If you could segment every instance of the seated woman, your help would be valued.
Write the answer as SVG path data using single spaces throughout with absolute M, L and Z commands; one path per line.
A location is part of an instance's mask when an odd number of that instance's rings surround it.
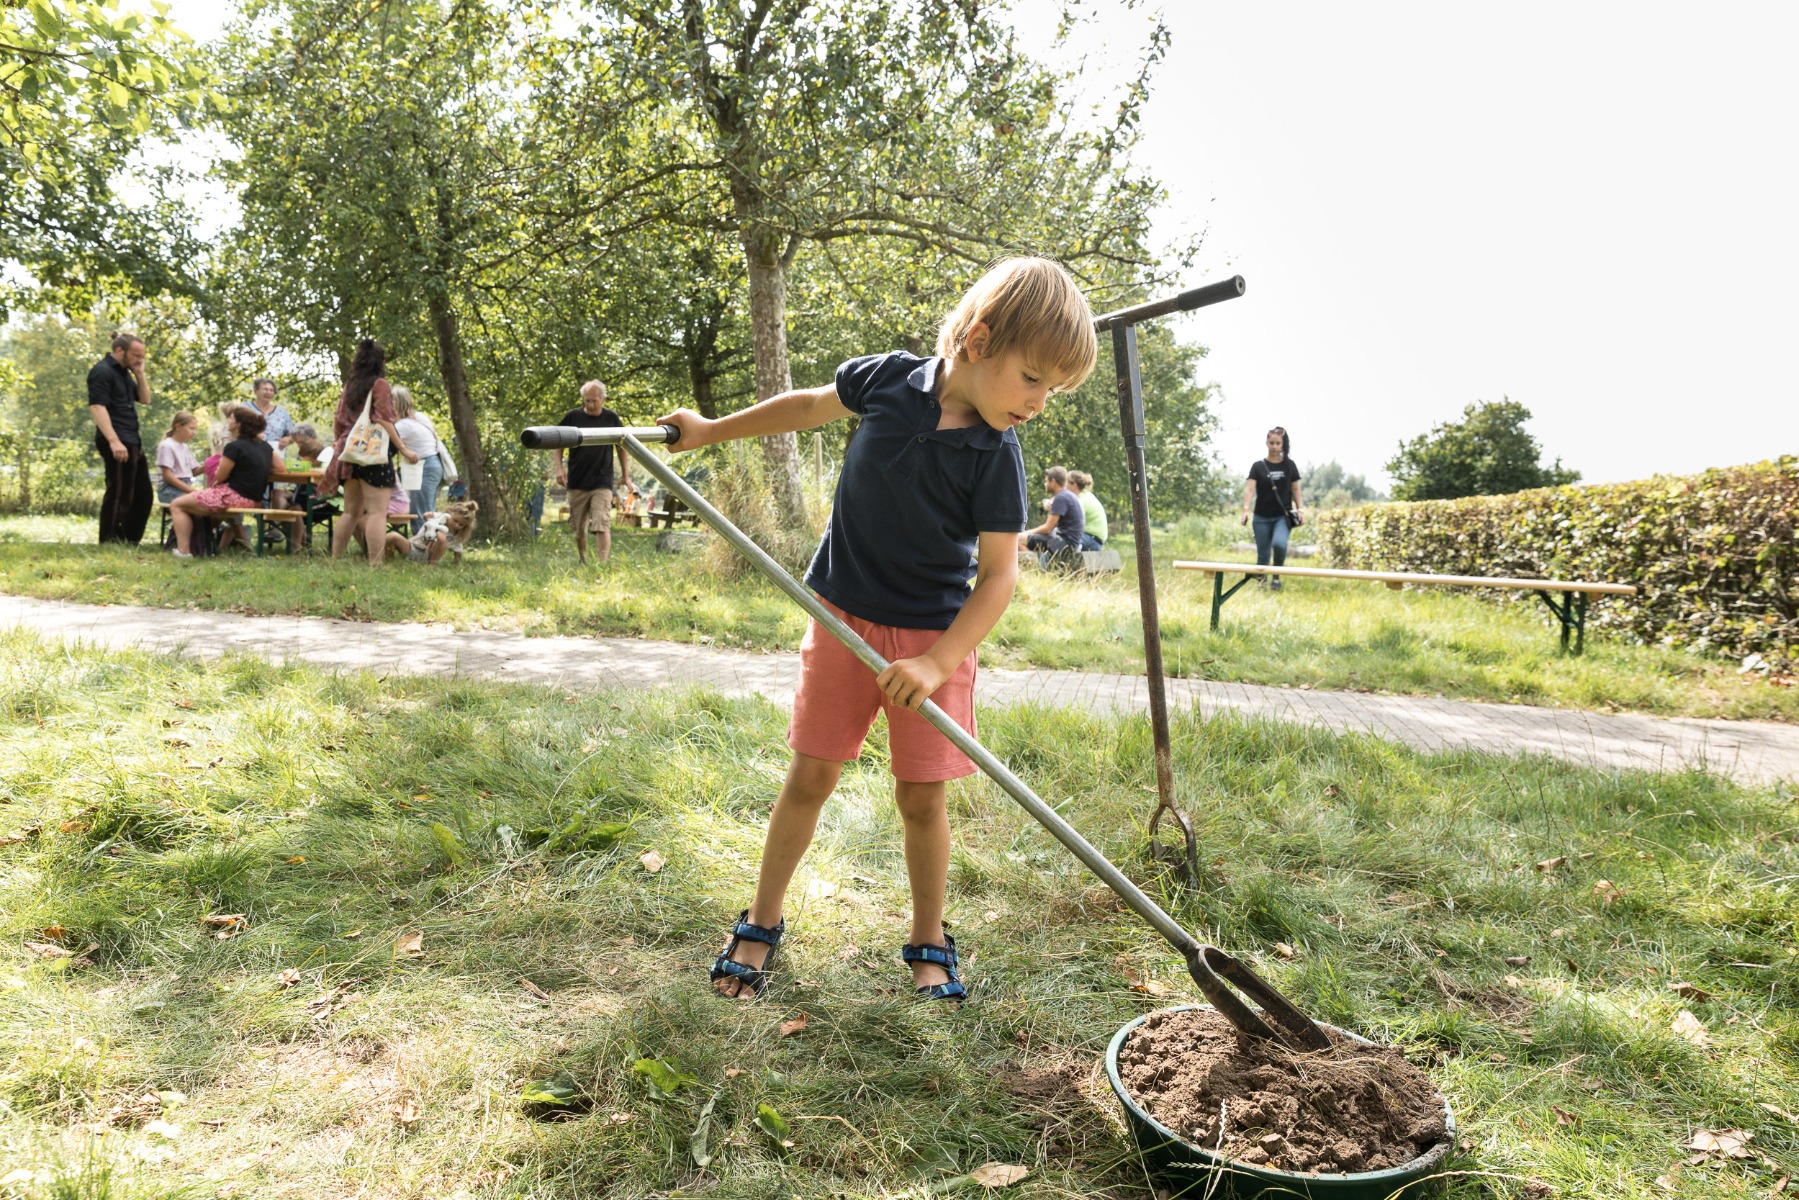
M 177 558 L 190 558 L 193 531 L 198 518 L 222 516 L 229 508 L 259 508 L 268 489 L 273 468 L 273 450 L 259 437 L 264 427 L 263 415 L 250 406 L 237 406 L 226 419 L 231 440 L 223 447 L 210 487 L 178 497 L 170 507 L 178 543 L 173 552 Z

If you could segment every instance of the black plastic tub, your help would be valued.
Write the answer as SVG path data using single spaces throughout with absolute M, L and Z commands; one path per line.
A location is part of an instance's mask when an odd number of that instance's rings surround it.
M 1192 1197 L 1268 1197 L 1293 1196 L 1330 1200 L 1386 1200 L 1390 1197 L 1416 1198 L 1432 1194 L 1440 1182 L 1435 1177 L 1455 1145 L 1455 1123 L 1448 1103 L 1439 1093 L 1446 1133 L 1442 1140 L 1418 1157 L 1398 1167 L 1366 1172 L 1316 1174 L 1271 1170 L 1234 1162 L 1186 1141 L 1151 1116 L 1126 1089 L 1119 1074 L 1118 1055 L 1128 1036 L 1152 1014 L 1141 1015 L 1123 1026 L 1110 1041 L 1106 1056 L 1107 1078 L 1124 1109 L 1134 1139 L 1151 1173 L 1175 1187 L 1177 1195 Z M 1323 1028 L 1364 1044 L 1375 1044 L 1353 1032 L 1322 1024 Z M 1212 1010 L 1212 1005 L 1180 1005 L 1162 1011 Z

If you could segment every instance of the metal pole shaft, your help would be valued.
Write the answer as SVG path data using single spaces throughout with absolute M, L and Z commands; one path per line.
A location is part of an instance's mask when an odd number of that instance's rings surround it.
M 1171 917 L 934 702 L 928 700 L 918 711 L 1160 934 L 1184 957 L 1192 960 L 1201 945 Z M 635 437 L 627 436 L 620 441 L 643 466 L 767 577 L 878 675 L 889 664 L 798 581 Z
M 1144 446 L 1146 432 L 1136 331 L 1134 324 L 1113 327 L 1113 349 L 1120 416 L 1128 466 L 1142 625 L 1157 788 L 1160 804 L 1175 811 L 1173 769 L 1152 548 Z

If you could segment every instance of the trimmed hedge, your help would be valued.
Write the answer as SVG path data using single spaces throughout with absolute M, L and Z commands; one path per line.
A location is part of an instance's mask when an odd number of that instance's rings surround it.
M 1739 659 L 1757 653 L 1777 672 L 1799 669 L 1799 549 L 1795 543 L 1795 513 L 1799 508 L 1799 458 L 1787 456 L 1771 462 L 1622 484 L 1542 489 L 1500 496 L 1366 506 L 1316 514 L 1321 558 L 1335 567 L 1455 574 L 1563 578 L 1636 584 L 1637 597 L 1597 597 L 1588 615 L 1589 629 L 1617 632 L 1642 642 L 1682 646 Z M 1534 594 L 1494 590 L 1485 595 L 1538 605 Z

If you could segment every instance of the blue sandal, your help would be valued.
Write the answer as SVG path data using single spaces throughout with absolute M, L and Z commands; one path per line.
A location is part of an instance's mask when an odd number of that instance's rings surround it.
M 943 945 L 902 945 L 901 958 L 907 964 L 921 962 L 939 965 L 949 974 L 949 980 L 945 983 L 917 987 L 914 992 L 921 997 L 937 1000 L 961 1000 L 967 998 L 967 990 L 957 974 L 958 958 L 954 938 L 945 932 Z
M 758 997 L 763 991 L 767 980 L 768 968 L 784 934 L 785 919 L 772 929 L 749 923 L 746 909 L 741 912 L 733 929 L 730 941 L 715 961 L 710 972 L 710 980 L 714 982 L 726 978 L 737 979 L 740 984 L 740 996 L 727 998 L 741 998 L 741 986 L 749 986 Z M 735 961 L 730 957 L 743 940 L 762 942 L 771 948 L 761 968 L 755 968 Z

